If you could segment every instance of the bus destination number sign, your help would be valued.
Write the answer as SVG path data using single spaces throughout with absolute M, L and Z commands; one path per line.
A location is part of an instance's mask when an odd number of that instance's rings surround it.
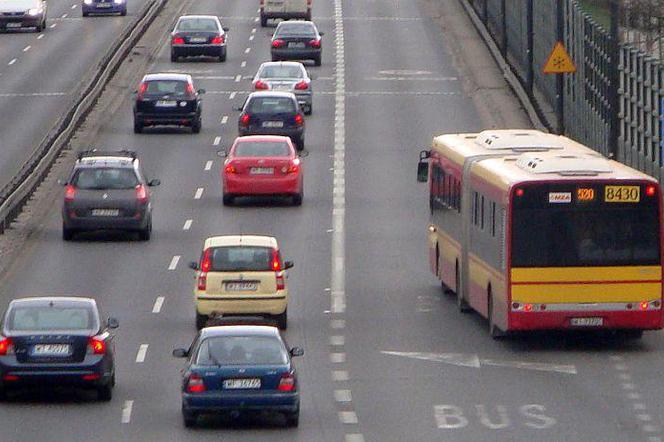
M 619 186 L 607 185 L 605 187 L 604 198 L 605 202 L 610 203 L 636 203 L 640 202 L 640 186 Z
M 582 202 L 586 202 L 593 201 L 595 198 L 595 190 L 592 188 L 577 188 L 577 201 Z

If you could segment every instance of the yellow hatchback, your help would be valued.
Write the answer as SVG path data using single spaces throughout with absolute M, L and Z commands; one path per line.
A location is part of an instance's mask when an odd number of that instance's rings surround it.
M 243 315 L 258 315 L 274 317 L 280 329 L 287 329 L 287 312 L 288 290 L 286 284 L 287 275 L 285 270 L 293 267 L 293 262 L 289 261 L 282 262 L 277 241 L 274 237 L 254 235 L 226 235 L 207 238 L 199 262 L 191 262 L 189 266 L 196 271 L 196 282 L 194 290 L 196 306 L 196 327 L 202 329 L 210 316 Z

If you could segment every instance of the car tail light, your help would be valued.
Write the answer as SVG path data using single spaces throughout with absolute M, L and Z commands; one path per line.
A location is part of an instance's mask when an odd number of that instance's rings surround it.
M 218 35 L 214 37 L 213 37 L 211 41 L 211 44 L 221 44 L 225 43 L 225 35 Z
M 226 174 L 233 174 L 237 173 L 237 170 L 235 166 L 231 163 L 225 165 L 224 170 Z
M 199 375 L 194 373 L 189 376 L 186 387 L 186 391 L 189 393 L 201 393 L 206 391 L 206 387 L 204 383 L 203 378 Z
M 299 171 L 300 162 L 299 159 L 294 159 L 289 166 L 287 170 L 287 173 L 298 173 Z
M 303 125 L 304 121 L 304 119 L 302 115 L 300 114 L 296 114 L 294 120 L 296 125 L 301 126 L 299 125 Z
M 102 377 L 98 374 L 88 374 L 82 376 L 82 379 L 86 381 L 93 381 L 98 380 Z
M 90 337 L 88 341 L 87 354 L 105 354 L 106 350 L 106 344 L 105 340 L 99 337 Z
M 282 374 L 277 390 L 282 391 L 296 391 L 296 378 L 294 373 L 289 372 Z
M 3 378 L 4 381 L 17 381 L 19 380 L 19 376 L 13 375 L 5 375 Z
M 8 337 L 2 337 L 0 340 L 0 355 L 5 356 L 3 355 L 7 355 L 14 354 L 14 347 L 12 339 Z
M 309 84 L 305 81 L 300 81 L 295 85 L 295 89 L 298 90 L 306 90 L 309 88 Z
M 280 274 L 276 275 L 276 289 L 279 290 L 285 290 L 285 280 L 284 275 L 278 275 Z
M 284 46 L 285 45 L 285 41 L 280 39 L 277 39 L 272 41 L 272 47 L 275 48 L 280 48 Z
M 192 84 L 188 83 L 187 83 L 185 87 L 185 91 L 186 95 L 190 98 L 192 98 L 195 96 L 196 92 Z
M 207 282 L 207 273 L 211 267 L 211 249 L 206 249 L 203 253 L 201 258 L 200 269 L 197 280 L 197 289 L 201 291 L 205 291 Z
M 142 184 L 140 184 L 136 186 L 136 197 L 138 202 L 142 204 L 143 204 L 147 203 L 148 199 L 148 193 L 146 187 Z
M 251 116 L 248 114 L 243 114 L 240 118 L 239 122 L 241 126 L 245 127 L 249 126 L 250 120 L 251 120 Z
M 201 272 L 198 277 L 197 282 L 197 289 L 200 291 L 206 291 L 207 278 L 207 274 Z
M 281 263 L 279 255 L 279 253 L 276 249 L 272 249 L 272 262 L 271 264 L 272 270 L 277 272 L 281 271 Z
M 65 188 L 65 194 L 64 199 L 66 202 L 70 202 L 74 201 L 76 193 L 76 188 L 72 185 L 67 185 Z
M 255 90 L 267 90 L 269 89 L 269 85 L 266 83 L 260 80 L 258 80 L 254 85 Z
M 146 92 L 148 86 L 146 82 L 140 84 L 138 92 L 137 97 L 138 100 L 142 100 L 145 92 Z
M 172 44 L 175 45 L 180 45 L 185 44 L 184 38 L 183 37 L 179 35 L 175 35 L 172 39 Z
M 314 48 L 320 48 L 321 46 L 321 40 L 319 39 L 314 39 L 316 40 L 311 40 L 309 41 L 309 45 Z

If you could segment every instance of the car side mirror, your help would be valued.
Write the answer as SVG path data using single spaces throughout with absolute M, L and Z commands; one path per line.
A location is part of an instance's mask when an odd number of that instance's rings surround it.
M 148 182 L 148 186 L 152 187 L 159 186 L 161 183 L 162 182 L 158 179 L 153 179 Z
M 417 169 L 417 182 L 427 182 L 429 174 L 429 162 L 425 161 L 430 157 L 430 152 L 424 150 L 419 153 L 419 159 Z
M 241 111 L 239 112 L 243 111 L 244 106 L 242 105 L 240 106 L 238 106 L 234 108 L 234 110 L 239 111 Z
M 292 357 L 296 357 L 303 356 L 304 354 L 304 349 L 303 349 L 299 347 L 294 347 L 290 349 L 289 353 Z
M 222 28 L 224 31 L 225 32 L 229 32 L 230 28 L 226 27 L 222 27 Z
M 137 90 L 133 90 L 132 93 L 132 94 L 136 94 L 139 92 Z
M 199 270 L 199 267 L 198 262 L 192 261 L 189 264 L 189 268 L 195 270 Z
M 201 88 L 202 89 L 198 89 L 197 93 L 200 95 L 202 95 L 206 93 L 206 90 Z
M 319 35 L 322 36 L 326 33 L 323 32 L 319 32 Z
M 222 150 L 217 151 L 217 155 L 220 157 L 224 157 L 225 158 L 228 154 L 228 152 L 224 149 L 220 149 Z
M 176 348 L 178 349 L 174 349 L 172 353 L 173 356 L 179 358 L 185 358 L 188 356 L 188 352 L 186 349 L 182 348 Z
M 288 260 L 284 262 L 284 269 L 288 269 L 294 267 L 294 262 L 292 261 L 288 261 Z
M 116 318 L 112 317 L 109 317 L 107 320 L 107 328 L 112 329 L 117 329 L 119 326 L 119 322 Z

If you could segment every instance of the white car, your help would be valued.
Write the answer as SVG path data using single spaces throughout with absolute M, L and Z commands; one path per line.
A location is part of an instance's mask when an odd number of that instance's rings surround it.
M 46 25 L 47 3 L 42 0 L 2 0 L 0 3 L 0 30 L 16 30 L 26 28 L 33 28 L 38 32 L 44 31 Z
M 286 20 L 291 19 L 304 19 L 310 22 L 312 15 L 311 11 L 312 5 L 312 0 L 260 0 L 260 12 L 261 26 L 263 27 L 267 26 L 268 19 L 282 19 Z

